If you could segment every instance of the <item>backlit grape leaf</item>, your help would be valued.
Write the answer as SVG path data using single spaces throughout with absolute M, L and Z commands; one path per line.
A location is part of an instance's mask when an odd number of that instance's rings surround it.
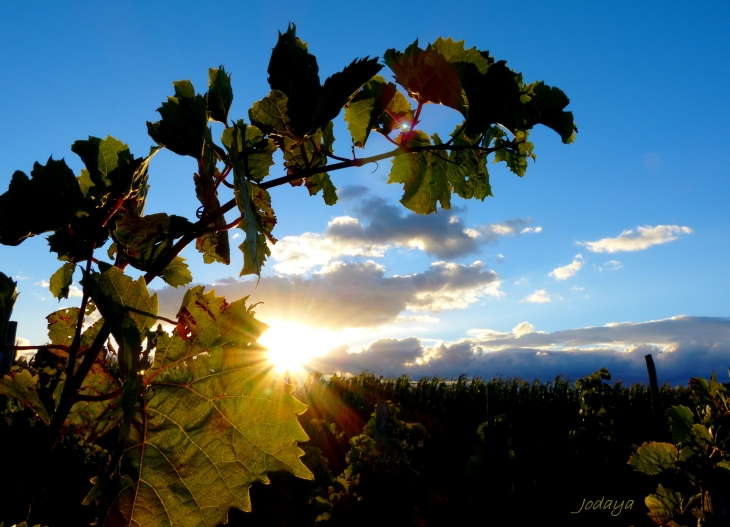
M 240 163 L 234 163 L 235 176 L 234 185 L 234 193 L 237 205 L 242 216 L 241 228 L 245 234 L 245 238 L 240 247 L 244 256 L 244 265 L 240 275 L 249 274 L 255 274 L 260 277 L 260 271 L 266 257 L 265 251 L 261 246 L 261 242 L 265 248 L 265 239 L 260 240 L 263 236 L 259 230 L 257 222 L 257 215 L 254 209 L 250 193 L 251 188 L 251 184 L 245 180 L 241 171 Z
M 230 151 L 232 148 L 232 135 L 235 130 L 238 135 L 237 139 L 238 153 L 245 151 L 245 157 L 239 157 L 247 170 L 248 177 L 255 181 L 259 182 L 269 176 L 269 167 L 274 164 L 273 155 L 276 150 L 276 145 L 272 139 L 265 137 L 264 133 L 257 127 L 253 125 L 247 125 L 240 119 L 235 126 L 231 126 L 225 129 L 220 140 Z
M 295 137 L 291 129 L 290 119 L 287 112 L 288 98 L 284 92 L 277 90 L 272 90 L 265 98 L 255 103 L 249 111 L 249 118 L 253 124 L 266 133 L 284 136 Z
M 51 417 L 48 411 L 38 396 L 38 375 L 32 375 L 28 369 L 21 369 L 20 371 L 8 373 L 4 377 L 0 378 L 0 395 L 6 395 L 14 398 L 19 402 L 36 413 L 46 424 L 50 423 Z
M 46 232 L 64 228 L 71 222 L 75 215 L 78 206 L 83 197 L 75 177 L 70 169 L 63 160 L 56 161 L 50 158 L 45 166 L 35 162 L 30 178 L 23 172 L 17 171 L 13 174 L 7 191 L 0 196 L 0 242 L 4 245 L 17 246 L 26 238 Z
M 450 209 L 450 201 L 451 191 L 447 174 L 447 167 L 448 163 L 443 152 L 431 152 L 423 151 L 402 154 L 395 156 L 392 160 L 392 167 L 388 183 L 402 183 L 404 187 L 404 194 L 400 202 L 407 208 L 419 214 L 428 214 L 436 211 L 436 202 L 440 203 L 441 207 L 446 210 Z M 418 131 L 413 140 L 409 142 L 409 146 L 425 146 L 431 144 L 425 133 Z
M 433 103 L 445 105 L 458 110 L 464 106 L 465 102 L 460 79 L 455 69 L 444 56 L 437 51 L 429 48 L 425 50 L 418 47 L 418 39 L 402 53 L 390 48 L 385 52 L 384 61 L 394 73 L 397 82 L 406 89 L 409 95 L 421 103 Z
M 144 278 L 140 276 L 137 280 L 133 280 L 116 267 L 101 263 L 99 265 L 100 273 L 92 272 L 84 276 L 83 283 L 101 314 L 111 327 L 111 332 L 119 346 L 119 367 L 124 377 L 129 372 L 138 371 L 139 356 L 142 350 L 142 342 L 146 335 L 146 330 L 151 328 L 157 319 L 158 301 L 156 294 L 150 297 Z
M 534 160 L 537 158 L 532 152 L 534 146 L 532 142 L 527 141 L 529 131 L 518 131 L 515 135 L 514 141 L 519 142 L 515 147 L 502 148 L 495 151 L 494 162 L 504 161 L 510 170 L 518 176 L 523 177 L 527 168 L 527 161 L 528 157 Z M 499 147 L 507 143 L 503 136 L 499 136 L 495 138 L 494 146 Z
M 124 215 L 117 221 L 114 236 L 121 250 L 131 265 L 138 269 L 146 271 L 155 265 L 158 259 L 166 254 L 173 244 L 174 240 L 194 230 L 194 225 L 185 218 L 178 216 L 161 213 L 144 216 L 138 216 Z
M 175 96 L 167 98 L 167 102 L 163 102 L 161 107 L 157 110 L 161 116 L 161 120 L 157 122 L 147 122 L 148 133 L 155 142 L 180 155 L 187 155 L 197 159 L 201 157 L 204 137 L 208 121 L 208 110 L 205 97 L 197 94 L 189 80 L 174 81 Z
M 70 287 L 73 281 L 73 273 L 76 266 L 70 262 L 64 264 L 51 276 L 50 281 L 49 289 L 53 296 L 58 299 L 65 298 L 67 299 L 70 291 Z
M 261 268 L 270 252 L 267 243 L 267 235 L 273 244 L 276 241 L 270 234 L 276 222 L 271 205 L 271 198 L 267 191 L 251 184 L 246 178 L 244 163 L 232 155 L 233 159 L 234 185 L 234 193 L 238 207 L 243 220 L 239 226 L 245 233 L 244 241 L 239 247 L 244 257 L 244 264 L 240 275 L 255 274 L 260 277 Z M 236 131 L 231 137 L 231 143 L 230 150 L 232 154 L 239 151 L 238 143 L 245 135 L 245 131 L 236 123 Z
M 632 465 L 638 471 L 648 475 L 655 475 L 660 473 L 664 470 L 671 468 L 678 458 L 678 452 L 676 447 L 670 443 L 650 442 L 644 442 L 630 458 L 628 464 Z
M 648 515 L 657 525 L 679 525 L 671 521 L 674 517 L 682 514 L 700 495 L 693 496 L 684 504 L 680 493 L 676 492 L 669 488 L 665 488 L 659 483 L 656 494 L 651 494 L 645 498 L 645 503 L 649 510 Z
M 192 281 L 192 275 L 187 264 L 185 262 L 185 258 L 178 256 L 177 255 L 169 265 L 161 272 L 160 277 L 169 285 L 175 287 L 186 285 Z
M 483 152 L 472 150 L 452 150 L 449 154 L 449 162 L 447 170 L 447 177 L 455 193 L 465 199 L 477 198 L 483 201 L 488 196 L 492 195 L 486 163 L 487 155 Z M 457 146 L 469 146 L 475 143 L 461 134 L 455 138 L 453 144 Z M 458 126 L 452 136 L 462 128 Z
M 396 90 L 395 84 L 386 82 L 384 78 L 376 75 L 364 85 L 348 104 L 345 113 L 345 118 L 355 146 L 363 148 L 371 131 L 376 128 L 381 115 L 394 97 Z
M 231 76 L 225 72 L 224 66 L 221 66 L 217 69 L 209 68 L 209 87 L 206 96 L 207 107 L 211 119 L 227 124 L 228 114 L 233 99 L 233 95 L 230 80 Z
M 79 401 L 74 404 L 64 425 L 64 430 L 71 431 L 82 437 L 87 443 L 103 436 L 120 424 L 123 416 L 120 399 L 120 395 L 111 399 L 102 401 Z M 114 393 L 119 387 L 117 381 L 105 369 L 100 357 L 93 365 L 83 384 L 79 394 L 89 396 L 102 396 Z
M 79 320 L 79 308 L 67 308 L 53 312 L 46 317 L 48 324 L 48 336 L 51 343 L 57 345 L 71 346 L 75 333 L 77 324 Z M 61 353 L 56 350 L 50 350 L 57 355 Z M 63 352 L 62 356 L 67 357 L 67 353 Z
M 205 170 L 202 174 L 195 174 L 194 179 L 196 195 L 203 207 L 204 213 L 214 213 L 221 207 L 218 195 L 216 182 L 219 175 L 215 163 L 215 157 L 210 129 L 206 128 L 204 136 L 203 159 L 202 165 Z M 217 232 L 207 232 L 198 237 L 196 241 L 196 249 L 203 254 L 204 263 L 220 262 L 226 265 L 230 264 L 230 250 L 229 239 L 227 230 L 221 230 Z M 225 216 L 218 216 L 214 221 L 206 226 L 210 227 L 223 227 L 226 223 Z
M 178 315 L 179 324 L 173 336 L 159 333 L 153 366 L 145 375 L 146 394 L 136 407 L 127 442 L 124 446 L 125 458 L 118 466 L 120 473 L 110 494 L 109 510 L 101 521 L 104 526 L 152 525 L 213 526 L 226 521 L 230 507 L 251 511 L 249 488 L 256 481 L 268 483 L 267 471 L 284 470 L 302 478 L 312 479 L 313 475 L 299 459 L 303 452 L 296 443 L 309 439 L 296 418 L 307 408 L 291 395 L 294 386 L 275 380 L 265 359 L 265 350 L 255 342 L 267 326 L 252 316 L 244 298 L 230 304 L 210 291 L 203 295 L 203 286 L 188 290 Z
M 332 182 L 328 173 L 323 172 L 305 178 L 305 185 L 309 192 L 310 196 L 314 196 L 322 190 L 325 203 L 330 206 L 336 204 L 338 198 L 336 192 L 336 188 Z M 333 124 L 330 120 L 310 141 L 317 144 L 319 148 L 313 149 L 311 155 L 314 156 L 317 152 L 319 161 L 318 166 L 322 166 L 326 165 L 327 159 L 325 153 L 333 154 L 333 148 L 334 139 L 333 130 Z

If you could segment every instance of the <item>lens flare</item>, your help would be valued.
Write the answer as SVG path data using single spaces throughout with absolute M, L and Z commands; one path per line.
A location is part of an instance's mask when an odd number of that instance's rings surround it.
M 322 355 L 340 343 L 342 337 L 337 333 L 326 330 L 313 328 L 295 323 L 276 321 L 265 321 L 270 327 L 257 341 L 268 349 L 268 358 L 276 372 L 293 374 L 303 372 L 307 367 L 308 362 L 314 358 Z

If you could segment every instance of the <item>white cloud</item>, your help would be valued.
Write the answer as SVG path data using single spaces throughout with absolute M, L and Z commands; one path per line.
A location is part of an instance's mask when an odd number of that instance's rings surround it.
M 435 262 L 426 271 L 405 276 L 386 276 L 384 267 L 374 262 L 369 261 L 362 263 L 334 262 L 318 273 L 310 277 L 297 275 L 287 276 L 262 277 L 258 286 L 255 280 L 221 279 L 215 286 L 218 295 L 224 296 L 229 302 L 248 295 L 250 303 L 265 302 L 255 309 L 262 321 L 271 318 L 331 329 L 381 326 L 395 322 L 402 315 L 407 316 L 461 309 L 483 300 L 503 296 L 498 275 L 477 261 L 470 265 L 440 262 Z M 179 307 L 184 291 L 165 286 L 158 293 L 161 315 L 173 318 Z
M 584 263 L 581 258 L 583 258 L 581 254 L 577 254 L 574 259 L 572 263 L 565 266 L 559 267 L 550 272 L 549 275 L 559 280 L 565 280 L 570 277 L 575 275 L 582 267 Z
M 646 249 L 651 246 L 670 242 L 676 240 L 679 235 L 693 233 L 692 229 L 686 226 L 672 225 L 658 225 L 654 227 L 649 226 L 637 227 L 636 232 L 632 230 L 625 230 L 618 237 L 612 238 L 604 238 L 594 242 L 579 242 L 580 245 L 585 245 L 591 252 L 605 252 L 609 253 L 637 251 Z
M 530 233 L 539 233 L 543 230 L 541 226 L 539 226 L 532 228 L 533 227 L 528 227 L 521 230 L 520 232 L 521 234 Z
M 44 288 L 48 288 L 50 285 L 50 283 L 49 282 L 45 280 L 41 280 L 40 282 L 35 282 L 34 285 L 39 286 Z
M 519 324 L 514 328 L 513 327 L 512 333 L 518 337 L 529 334 L 534 332 L 534 326 L 525 321 Z
M 331 220 L 323 233 L 305 233 L 300 236 L 286 236 L 272 247 L 273 268 L 281 274 L 296 275 L 306 274 L 313 269 L 324 266 L 345 256 L 376 258 L 383 257 L 387 250 L 394 247 L 420 250 L 440 258 L 449 260 L 478 252 L 480 247 L 508 235 L 519 235 L 524 232 L 539 232 L 541 227 L 529 228 L 530 219 L 516 219 L 468 228 L 463 225 L 454 211 L 444 211 L 438 215 L 415 215 L 387 203 L 381 198 L 367 197 L 355 208 L 362 219 L 367 220 L 367 224 L 352 216 L 340 216 Z
M 572 286 L 571 289 L 572 292 L 580 292 L 584 290 L 584 287 L 580 286 Z
M 617 270 L 621 268 L 623 268 L 623 264 L 620 262 L 616 260 L 611 260 L 609 261 L 604 263 L 604 265 L 607 269 L 612 270 Z
M 82 298 L 83 297 L 83 293 L 81 289 L 80 289 L 75 285 L 71 285 L 69 289 L 69 298 L 74 298 L 74 297 L 78 298 Z
M 539 303 L 546 303 L 551 301 L 550 298 L 545 289 L 536 290 L 532 295 L 527 296 L 520 302 Z

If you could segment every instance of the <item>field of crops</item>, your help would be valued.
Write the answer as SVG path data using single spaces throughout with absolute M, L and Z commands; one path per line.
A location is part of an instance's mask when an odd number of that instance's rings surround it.
M 715 515 L 705 515 L 704 525 L 723 525 L 720 508 L 730 502 L 722 478 L 730 469 L 727 438 L 729 384 L 694 380 L 689 388 L 662 386 L 653 405 L 649 387 L 606 383 L 610 375 L 605 369 L 573 382 L 559 378 L 546 382 L 511 379 L 434 379 L 385 378 L 366 373 L 352 377 L 312 375 L 294 393 L 309 407 L 299 420 L 311 439 L 302 445 L 305 463 L 315 475 L 314 481 L 301 480 L 286 473 L 272 473 L 271 484 L 251 487 L 253 513 L 232 510 L 228 525 L 349 525 L 538 525 L 542 524 L 640 526 L 657 525 L 665 513 L 667 525 L 697 525 L 691 510 L 701 499 L 688 506 L 687 499 L 699 484 L 708 489 L 709 477 L 691 469 L 689 464 L 638 456 L 629 464 L 640 446 L 650 441 L 679 446 L 685 458 L 693 439 L 681 435 L 672 407 L 690 408 L 699 424 L 703 418 L 715 420 L 703 431 L 690 423 L 684 428 L 703 436 L 712 474 L 719 474 L 705 499 L 715 500 Z M 68 441 L 58 457 L 59 470 L 75 465 L 76 480 L 59 491 L 59 504 L 75 493 L 79 502 L 87 489 L 84 484 L 105 456 L 105 448 L 113 447 L 114 437 L 107 437 L 107 444 L 89 445 Z M 9 443 L 8 425 L 32 428 L 32 419 L 7 405 L 2 435 L 3 448 L 19 448 Z M 652 511 L 657 521 L 650 519 L 644 498 L 657 492 L 659 483 L 682 494 L 680 502 L 673 498 Z M 693 522 L 669 524 L 673 506 Z M 77 520 L 85 516 L 77 511 Z

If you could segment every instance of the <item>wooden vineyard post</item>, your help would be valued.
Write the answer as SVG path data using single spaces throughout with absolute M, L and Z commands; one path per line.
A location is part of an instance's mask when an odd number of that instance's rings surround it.
M 653 359 L 651 354 L 647 354 L 645 357 L 650 383 L 651 403 L 654 415 L 657 421 L 660 419 L 659 393 L 656 370 Z

